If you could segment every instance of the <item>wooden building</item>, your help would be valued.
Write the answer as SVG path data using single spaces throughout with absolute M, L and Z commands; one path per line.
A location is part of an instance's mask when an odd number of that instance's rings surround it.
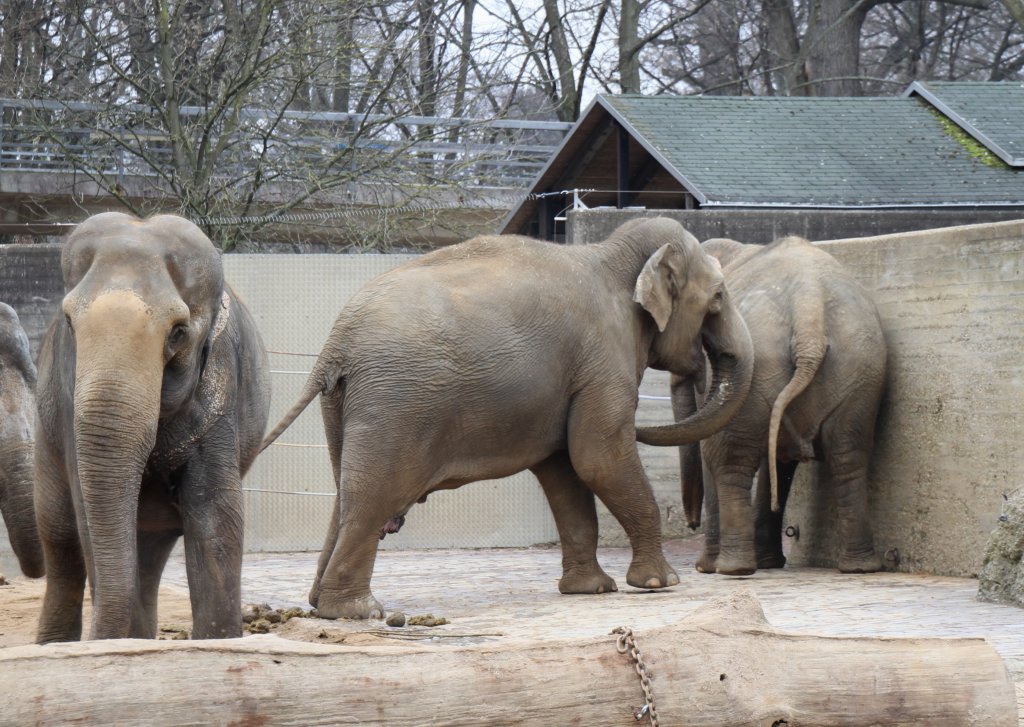
M 1024 83 L 915 82 L 899 97 L 844 98 L 602 95 L 593 101 L 499 229 L 558 241 L 564 238 L 564 222 L 570 209 L 604 207 L 694 211 L 685 216 L 691 228 L 699 213 L 713 213 L 719 229 L 730 219 L 753 215 L 759 221 L 776 214 L 822 220 L 847 219 L 841 236 L 882 233 L 1024 217 Z

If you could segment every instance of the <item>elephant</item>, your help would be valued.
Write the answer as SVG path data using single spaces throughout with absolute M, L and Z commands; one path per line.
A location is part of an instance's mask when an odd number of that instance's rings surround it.
M 318 395 L 337 495 L 309 600 L 323 618 L 377 618 L 385 612 L 369 588 L 379 539 L 400 528 L 410 508 L 435 491 L 530 470 L 537 478 L 552 510 L 562 546 L 561 593 L 604 593 L 618 589 L 596 560 L 598 529 L 594 496 L 599 496 L 626 531 L 634 554 L 625 581 L 638 588 L 665 588 L 679 583 L 662 550 L 660 512 L 637 452 L 635 416 L 640 378 L 648 366 L 686 374 L 705 364 L 702 344 L 708 347 L 716 376 L 706 404 L 685 421 L 651 428 L 670 447 L 707 436 L 725 424 L 743 399 L 750 382 L 750 337 L 725 288 L 720 267 L 701 251 L 698 241 L 676 221 L 658 218 L 629 221 L 599 245 L 568 246 L 517 236 L 482 236 L 423 255 L 368 283 L 340 311 L 297 402 L 263 441 L 266 448 Z
M 121 212 L 104 212 L 79 223 L 65 242 L 60 259 L 66 294 L 40 348 L 35 465 L 35 507 L 45 558 L 47 580 L 37 636 L 40 643 L 81 639 L 84 586 L 88 578 L 92 602 L 91 639 L 156 637 L 157 595 L 162 572 L 179 536 L 183 536 L 195 639 L 241 636 L 240 590 L 243 526 L 241 479 L 258 452 L 269 414 L 270 385 L 267 353 L 249 311 L 224 280 L 220 254 L 200 228 L 180 216 L 158 215 L 143 220 Z
M 813 460 L 822 461 L 838 500 L 840 553 L 837 569 L 847 574 L 879 571 L 882 563 L 874 547 L 868 511 L 867 473 L 874 442 L 875 425 L 885 382 L 887 350 L 879 315 L 869 293 L 831 255 L 799 237 L 785 237 L 763 247 L 720 238 L 705 241 L 702 248 L 721 262 L 729 290 L 749 329 L 754 348 L 753 381 L 748 396 L 730 423 L 700 444 L 680 447 L 683 504 L 690 527 L 700 526 L 702 500 L 706 497 L 705 547 L 695 566 L 699 572 L 746 576 L 760 569 L 783 567 L 782 515 L 798 463 Z M 671 377 L 671 395 L 675 416 L 685 418 L 698 406 L 704 373 Z M 751 489 L 756 472 L 758 485 L 752 514 Z
M 44 575 L 44 559 L 36 525 L 33 503 L 33 443 L 35 420 L 35 390 L 37 372 L 32 358 L 28 339 L 15 310 L 7 303 L 0 303 L 0 415 L 0 508 L 7 530 L 9 540 L 23 574 L 34 579 Z

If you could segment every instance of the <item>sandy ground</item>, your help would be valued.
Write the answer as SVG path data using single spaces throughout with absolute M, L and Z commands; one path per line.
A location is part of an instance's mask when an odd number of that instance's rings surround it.
M 445 618 L 448 624 L 432 628 L 423 626 L 390 628 L 382 621 L 331 621 L 313 618 L 295 618 L 269 627 L 279 636 L 297 640 L 370 645 L 412 640 L 450 644 L 497 640 L 542 639 L 605 635 L 616 626 L 630 626 L 635 632 L 676 622 L 707 601 L 749 587 L 761 602 L 769 622 L 779 630 L 827 635 L 984 637 L 999 652 L 1018 687 L 1019 703 L 1024 696 L 1024 609 L 977 601 L 977 580 L 897 573 L 850 576 L 827 570 L 802 568 L 762 571 L 747 579 L 698 574 L 692 567 L 700 548 L 700 538 L 668 542 L 665 553 L 682 578 L 679 586 L 659 591 L 635 590 L 624 583 L 629 549 L 605 548 L 598 555 L 603 567 L 619 583 L 620 592 L 593 596 L 561 596 L 557 591 L 561 552 L 556 548 L 401 551 L 379 552 L 373 582 L 374 592 L 389 613 L 401 611 L 407 616 L 432 615 Z M 268 604 L 272 609 L 307 608 L 306 595 L 316 568 L 317 553 L 248 554 L 243 569 L 243 603 Z M 10 585 L 0 586 L 0 648 L 32 643 L 45 583 L 9 574 Z M 183 559 L 176 553 L 166 569 L 158 607 L 162 638 L 171 638 L 190 627 L 190 611 Z

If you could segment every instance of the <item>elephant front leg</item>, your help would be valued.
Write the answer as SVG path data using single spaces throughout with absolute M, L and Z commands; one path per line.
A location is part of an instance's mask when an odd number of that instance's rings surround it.
M 669 587 L 679 583 L 679 577 L 663 556 L 661 535 L 661 514 L 639 458 L 632 426 L 623 426 L 611 432 L 591 431 L 586 426 L 601 421 L 600 411 L 591 411 L 581 402 L 579 408 L 573 410 L 570 419 L 570 455 L 573 466 L 579 477 L 602 501 L 623 527 L 630 541 L 633 557 L 627 573 L 627 584 L 638 588 L 651 589 Z
M 233 462 L 218 461 L 217 454 L 204 449 L 188 466 L 180 490 L 187 574 L 193 618 L 192 638 L 197 639 L 240 637 L 242 632 L 241 609 L 241 573 L 243 542 L 243 507 L 240 476 Z
M 129 637 L 151 639 L 156 638 L 158 625 L 158 614 L 157 605 L 160 580 L 167 561 L 179 537 L 179 532 L 139 532 L 137 536 L 138 552 L 138 584 L 136 598 L 133 604 Z
M 531 469 L 541 484 L 555 519 L 559 534 L 562 553 L 563 574 L 559 582 L 559 591 L 565 594 L 582 593 L 591 594 L 618 591 L 614 580 L 606 574 L 597 561 L 598 526 L 594 495 L 577 476 L 565 451 L 554 455 Z
M 704 494 L 704 546 L 701 553 L 696 562 L 695 569 L 699 572 L 707 574 L 715 574 L 717 569 L 717 562 L 720 551 L 720 519 L 717 489 L 710 471 L 705 466 L 703 470 Z
M 41 644 L 81 639 L 83 628 L 83 604 L 87 575 L 85 559 L 77 527 L 77 520 L 68 485 L 60 473 L 62 468 L 54 464 L 45 445 L 39 443 L 36 449 L 36 478 L 34 500 L 39 535 L 44 555 L 46 574 L 46 587 L 37 630 L 36 641 Z
M 76 532 L 74 540 L 60 541 L 46 538 L 42 539 L 45 560 L 47 564 L 46 587 L 37 630 L 36 641 L 41 644 L 66 641 L 76 641 L 81 639 L 83 627 L 82 614 L 86 581 L 86 568 Z

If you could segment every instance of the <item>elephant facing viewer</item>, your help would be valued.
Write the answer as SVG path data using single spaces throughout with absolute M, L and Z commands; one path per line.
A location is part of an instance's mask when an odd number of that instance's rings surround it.
M 411 506 L 432 492 L 530 469 L 539 479 L 554 515 L 563 551 L 562 593 L 598 593 L 616 590 L 616 584 L 597 563 L 596 493 L 624 527 L 634 552 L 625 580 L 636 587 L 662 588 L 679 582 L 662 554 L 660 514 L 637 451 L 634 419 L 640 378 L 648 365 L 688 375 L 704 365 L 702 342 L 708 349 L 716 376 L 706 405 L 682 422 L 651 430 L 668 446 L 704 438 L 725 424 L 742 401 L 750 382 L 750 337 L 726 292 L 720 267 L 702 252 L 697 241 L 676 222 L 661 218 L 628 222 L 601 245 L 563 246 L 516 236 L 485 236 L 427 254 L 368 283 L 341 311 L 296 405 L 267 437 L 264 446 L 274 441 L 318 394 L 338 495 L 310 599 L 322 616 L 364 618 L 384 615 L 369 587 L 379 539 L 399 528 Z
M 22 571 L 26 576 L 37 578 L 44 574 L 44 561 L 36 525 L 33 503 L 33 441 L 35 421 L 35 400 L 36 368 L 31 357 L 29 342 L 15 310 L 7 304 L 0 303 L 0 508 L 11 545 Z
M 699 526 L 703 497 L 707 515 L 705 548 L 696 565 L 700 572 L 745 575 L 759 568 L 783 567 L 782 515 L 798 463 L 818 459 L 837 496 L 839 516 L 840 572 L 874 572 L 881 568 L 868 515 L 867 473 L 874 442 L 875 424 L 885 381 L 886 346 L 877 310 L 867 291 L 832 256 L 803 239 L 789 236 L 766 246 L 744 244 L 728 239 L 707 240 L 703 250 L 721 261 L 729 290 L 749 329 L 754 348 L 754 373 L 750 393 L 733 419 L 723 429 L 699 445 L 681 448 L 683 500 L 690 526 Z M 672 400 L 676 416 L 686 418 L 696 407 L 703 375 L 672 378 Z M 751 485 L 757 472 L 755 513 L 751 513 Z
M 47 584 L 37 637 L 40 642 L 73 640 L 81 637 L 83 594 L 87 576 L 94 606 L 90 638 L 155 637 L 157 592 L 163 568 L 179 536 L 183 535 L 195 638 L 241 636 L 240 580 L 243 528 L 241 478 L 256 455 L 268 416 L 269 383 L 266 351 L 247 309 L 224 282 L 220 254 L 197 226 L 182 218 L 163 214 L 144 220 L 120 213 L 103 213 L 81 222 L 65 243 L 61 260 L 66 296 L 40 348 L 35 507 L 46 560 Z

